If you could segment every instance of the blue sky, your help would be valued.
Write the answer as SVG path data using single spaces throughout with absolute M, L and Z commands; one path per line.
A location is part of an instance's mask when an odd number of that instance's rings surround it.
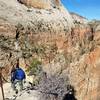
M 63 5 L 70 11 L 72 12 L 76 12 L 76 13 L 81 15 L 91 20 L 92 19 L 99 19 L 100 21 L 100 0 L 62 0 Z

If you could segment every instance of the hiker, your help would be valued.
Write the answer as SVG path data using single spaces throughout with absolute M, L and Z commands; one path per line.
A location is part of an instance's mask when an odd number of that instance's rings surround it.
M 75 92 L 74 88 L 70 85 L 68 85 L 67 88 L 68 92 L 67 93 L 64 97 L 63 100 L 77 100 L 75 97 Z
M 15 69 L 14 65 L 11 71 L 11 81 L 13 90 L 15 90 L 17 95 L 18 91 L 18 89 L 16 89 L 16 85 L 19 84 L 20 90 L 21 92 L 23 88 L 23 82 L 25 81 L 26 75 L 25 77 L 25 73 L 19 66 L 19 61 L 17 61 L 16 67 Z

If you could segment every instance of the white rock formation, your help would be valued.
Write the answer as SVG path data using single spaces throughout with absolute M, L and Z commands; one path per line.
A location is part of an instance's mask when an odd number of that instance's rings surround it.
M 19 23 L 23 24 L 24 26 L 27 25 L 34 25 L 34 23 L 38 21 L 38 22 L 47 23 L 51 24 L 52 27 L 57 27 L 57 29 L 62 28 L 60 27 L 62 24 L 64 29 L 64 27 L 67 28 L 65 27 L 69 28 L 73 26 L 73 21 L 68 11 L 64 7 L 60 5 L 59 9 L 57 8 L 50 7 L 52 8 L 50 9 L 43 9 L 29 8 L 23 4 L 21 4 L 16 0 L 0 0 L 0 19 L 6 20 L 6 21 L 11 23 L 15 25 Z M 60 26 L 58 26 L 56 25 L 58 24 L 60 23 Z M 55 26 L 54 24 L 55 22 Z

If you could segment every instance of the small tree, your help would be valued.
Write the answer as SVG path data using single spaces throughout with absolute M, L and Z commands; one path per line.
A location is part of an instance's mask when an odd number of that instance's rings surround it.
M 38 59 L 34 58 L 31 63 L 27 70 L 25 71 L 27 71 L 29 76 L 30 76 L 34 75 L 33 84 L 35 85 L 39 84 L 40 79 L 40 75 L 42 71 L 42 65 L 41 67 L 42 64 Z
M 36 76 L 42 71 L 42 67 L 41 64 L 42 64 L 38 59 L 34 58 L 31 63 L 27 70 L 27 73 L 28 71 L 29 75 L 33 75 Z

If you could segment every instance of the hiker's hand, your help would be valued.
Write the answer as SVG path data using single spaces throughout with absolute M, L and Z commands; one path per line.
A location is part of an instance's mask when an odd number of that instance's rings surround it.
M 24 83 L 26 83 L 26 80 L 24 78 Z

